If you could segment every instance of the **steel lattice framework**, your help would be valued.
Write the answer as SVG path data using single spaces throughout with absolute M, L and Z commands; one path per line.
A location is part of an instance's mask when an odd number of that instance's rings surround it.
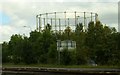
M 77 24 L 82 23 L 83 25 L 84 30 L 86 30 L 87 26 L 90 21 L 92 21 L 96 22 L 98 19 L 98 14 L 97 13 L 89 12 L 75 12 L 77 11 L 72 12 L 68 12 L 64 11 L 66 12 L 58 12 L 48 13 L 44 13 L 37 15 L 36 16 L 36 30 L 39 31 L 43 30 L 47 24 L 50 24 L 52 28 L 53 31 L 62 31 L 68 26 L 73 30 L 75 30 Z

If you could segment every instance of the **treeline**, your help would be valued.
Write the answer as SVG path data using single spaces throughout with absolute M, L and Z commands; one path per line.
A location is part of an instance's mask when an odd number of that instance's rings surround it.
M 4 42 L 2 45 L 2 58 L 3 63 L 13 63 L 17 64 L 21 63 L 30 64 L 36 64 L 34 63 L 41 64 L 52 64 L 71 65 L 78 65 L 89 64 L 91 60 L 92 61 L 96 62 L 99 65 L 120 65 L 120 33 L 116 31 L 116 29 L 115 28 L 111 28 L 107 26 L 105 26 L 100 22 L 95 22 L 97 23 L 91 22 L 88 25 L 88 26 L 87 30 L 84 31 L 82 23 L 77 24 L 75 31 L 72 31 L 72 28 L 68 27 L 62 32 L 55 32 L 51 30 L 51 25 L 47 24 L 46 28 L 40 32 L 36 31 L 34 31 L 30 32 L 30 37 L 25 36 L 17 34 L 11 36 L 10 41 L 8 42 Z M 67 40 L 67 39 L 71 40 L 76 41 L 76 49 L 70 51 L 66 49 L 63 50 L 60 55 L 60 60 L 57 59 L 59 59 L 59 55 L 57 49 L 57 40 Z

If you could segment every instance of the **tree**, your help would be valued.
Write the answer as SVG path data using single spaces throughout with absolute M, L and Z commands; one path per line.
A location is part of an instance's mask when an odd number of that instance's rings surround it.
M 23 39 L 21 35 L 14 34 L 16 35 L 12 35 L 11 38 L 10 43 L 9 41 L 9 46 L 11 53 L 12 51 L 12 56 L 11 56 L 14 63 L 17 64 L 22 60 L 22 47 L 23 43 L 22 45 Z
M 66 49 L 64 49 L 61 53 L 61 58 L 60 56 L 61 60 L 61 62 L 60 60 L 61 64 L 65 65 L 69 65 L 71 62 L 72 58 L 70 56 L 70 52 Z
M 54 33 L 51 29 L 51 25 L 49 24 L 46 25 L 44 30 L 43 30 L 39 32 L 35 30 L 35 31 L 30 32 L 30 37 L 23 36 L 18 34 L 12 35 L 10 40 L 7 44 L 5 41 L 2 45 L 3 53 L 3 62 L 5 63 L 12 62 L 16 64 L 21 63 L 30 64 L 34 63 L 51 64 L 56 64 L 57 62 L 57 56 L 58 51 L 57 50 L 56 43 L 57 39 L 66 40 L 71 40 L 76 41 L 76 48 L 75 50 L 71 50 L 65 49 L 64 50 L 60 52 L 60 61 L 62 65 L 72 65 L 78 64 L 76 65 L 88 64 L 89 59 L 90 60 L 94 61 L 99 65 L 120 65 L 120 33 L 116 31 L 116 29 L 115 28 L 111 28 L 107 26 L 105 26 L 99 21 L 95 22 L 97 23 L 91 22 L 89 23 L 86 31 L 83 31 L 83 27 L 82 23 L 77 24 L 75 31 L 74 33 L 71 28 L 69 26 L 67 27 L 66 28 L 64 32 L 60 33 Z
M 33 49 L 32 51 L 32 46 L 28 38 L 26 37 L 24 37 L 22 49 L 22 62 L 27 64 L 36 63 L 37 63 L 35 59 L 35 55 Z
M 80 23 L 78 24 L 77 25 L 77 26 L 75 30 L 76 34 L 77 33 L 83 32 L 83 25 L 84 24 Z
M 4 63 L 9 62 L 11 58 L 10 59 L 11 54 L 11 50 L 10 52 L 9 47 L 7 42 L 3 42 L 2 47 L 2 62 Z
M 86 46 L 90 47 L 89 48 L 89 49 L 93 49 L 94 48 L 95 36 L 95 27 L 94 22 L 90 22 L 88 25 L 88 30 L 86 38 Z
M 52 44 L 51 44 L 49 48 L 48 54 L 48 58 L 47 59 L 49 64 L 56 64 L 57 62 L 57 56 L 58 50 L 57 52 L 56 42 Z
M 44 30 L 40 32 L 34 31 L 29 34 L 31 34 L 29 38 L 32 45 L 32 50 L 35 52 L 33 52 L 35 56 L 35 58 L 38 64 L 39 63 L 47 63 L 47 62 L 52 60 L 52 58 L 51 56 L 51 60 L 48 60 L 49 57 L 48 56 L 53 53 L 51 51 L 53 50 L 54 52 L 56 48 L 54 45 L 56 42 L 56 36 L 55 38 L 53 31 L 52 33 L 50 24 L 47 24 Z M 51 49 L 52 46 L 53 49 Z M 54 46 L 55 48 L 53 48 Z
M 31 48 L 34 56 L 34 60 L 38 63 L 40 63 L 40 57 L 42 53 L 43 55 L 43 51 L 42 47 L 43 43 L 42 32 L 33 31 L 30 33 L 30 37 L 28 38 L 30 42 Z
M 76 46 L 76 61 L 77 59 L 76 64 L 80 65 L 88 63 L 87 62 L 87 61 L 88 55 L 87 57 L 88 53 L 87 51 L 88 49 L 87 50 L 85 44 L 86 36 L 86 32 L 83 32 L 83 27 L 82 23 L 79 23 L 76 28 L 75 33 L 75 40 L 77 45 Z

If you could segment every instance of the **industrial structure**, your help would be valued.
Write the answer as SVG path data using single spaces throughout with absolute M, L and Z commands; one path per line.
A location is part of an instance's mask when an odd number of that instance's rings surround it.
M 75 30 L 76 26 L 78 23 L 82 23 L 83 25 L 84 30 L 88 29 L 87 28 L 88 23 L 91 21 L 92 21 L 96 22 L 98 19 L 98 14 L 97 13 L 89 12 L 78 12 L 76 11 L 72 12 L 68 12 L 64 11 L 66 12 L 58 12 L 48 13 L 44 13 L 37 15 L 36 16 L 36 30 L 39 31 L 43 30 L 47 24 L 50 24 L 52 28 L 53 31 L 60 31 L 58 32 L 64 31 L 64 30 L 68 25 L 71 29 L 72 27 L 72 30 Z
M 61 32 L 65 31 L 66 28 L 69 28 L 73 31 L 75 31 L 76 28 L 79 23 L 82 23 L 83 25 L 83 30 L 86 31 L 88 26 L 87 26 L 90 21 L 96 22 L 97 20 L 98 22 L 98 15 L 97 13 L 89 12 L 75 12 L 77 11 L 72 12 L 68 12 L 64 11 L 66 12 L 58 12 L 48 13 L 44 13 L 37 15 L 36 16 L 36 30 L 40 32 L 45 29 L 48 24 L 51 26 L 51 30 L 56 33 L 57 32 L 61 33 Z M 60 56 L 61 58 L 61 53 L 64 49 L 71 50 L 75 50 L 76 48 L 76 41 L 71 40 L 71 39 L 68 38 L 64 40 L 59 39 L 55 40 L 58 42 L 56 42 L 58 54 L 58 61 L 60 65 L 60 59 L 61 61 Z M 69 35 L 68 36 L 69 38 Z
M 41 31 L 45 29 L 46 25 L 49 25 L 47 24 L 51 25 L 51 27 L 52 31 L 56 32 L 60 32 L 60 33 L 62 32 L 68 27 L 72 29 L 72 31 L 75 31 L 77 24 L 82 23 L 83 25 L 83 30 L 85 31 L 87 28 L 88 23 L 91 21 L 95 22 L 98 21 L 98 15 L 97 13 L 89 12 L 78 12 L 76 11 L 72 12 L 68 12 L 64 11 L 66 12 L 58 12 L 48 13 L 44 13 L 37 15 L 36 16 L 36 30 L 40 32 Z M 69 49 L 67 50 L 74 49 L 76 48 L 76 42 L 72 40 L 68 39 L 65 40 L 57 39 L 57 50 L 61 51 L 65 48 Z M 69 38 L 69 35 L 68 36 Z

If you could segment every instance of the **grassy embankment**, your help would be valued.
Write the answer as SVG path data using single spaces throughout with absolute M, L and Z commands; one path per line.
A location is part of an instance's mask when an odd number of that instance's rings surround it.
M 10 63 L 5 63 L 7 64 L 2 64 L 2 67 L 41 67 L 54 68 L 112 68 L 116 69 L 114 68 L 118 69 L 119 68 L 120 70 L 120 66 L 114 66 L 110 65 L 112 66 L 105 65 L 99 66 L 101 65 L 96 66 L 82 65 L 60 65 L 46 64 L 28 64 L 30 65 L 22 64 L 17 64 L 17 65 Z

